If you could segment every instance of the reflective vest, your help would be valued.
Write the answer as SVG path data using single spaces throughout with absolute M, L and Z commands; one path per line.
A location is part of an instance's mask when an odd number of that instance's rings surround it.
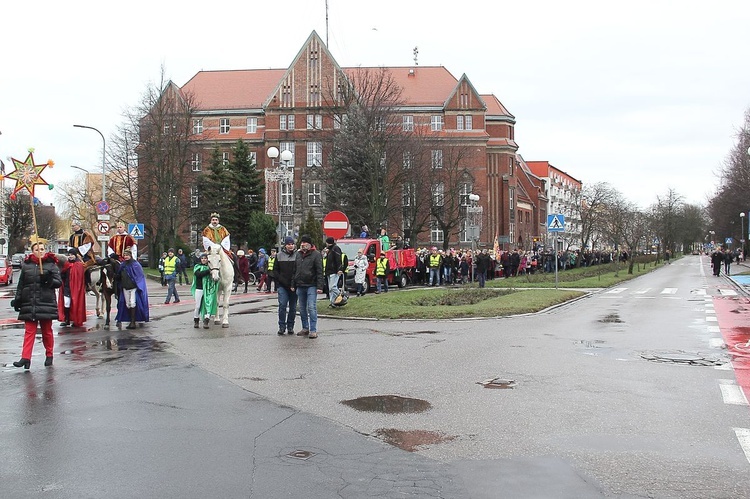
M 176 266 L 178 260 L 176 256 L 170 257 L 164 258 L 164 275 L 170 275 L 175 273 Z
M 386 270 L 388 263 L 388 259 L 386 258 L 382 258 L 377 260 L 376 265 L 376 276 L 385 276 L 386 274 Z
M 431 254 L 429 258 L 429 267 L 432 268 L 437 268 L 440 266 L 441 260 L 441 255 L 436 253 L 437 254 Z
M 269 257 L 268 261 L 268 265 L 267 269 L 269 273 L 270 272 L 274 270 L 276 259 L 276 257 Z

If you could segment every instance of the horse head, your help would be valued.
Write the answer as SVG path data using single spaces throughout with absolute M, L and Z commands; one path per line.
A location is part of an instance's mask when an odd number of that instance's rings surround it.
M 216 282 L 220 281 L 221 255 L 223 249 L 218 245 L 211 245 L 208 249 L 207 253 L 208 257 L 208 264 L 210 271 L 212 280 Z

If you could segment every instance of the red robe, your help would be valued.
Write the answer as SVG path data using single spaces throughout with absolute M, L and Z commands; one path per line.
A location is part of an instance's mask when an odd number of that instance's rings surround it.
M 66 261 L 62 269 L 63 281 L 67 278 L 69 285 L 71 297 L 70 320 L 73 325 L 79 327 L 85 323 L 86 319 L 86 302 L 84 272 L 84 265 L 79 261 L 70 262 Z M 65 284 L 59 288 L 58 305 L 58 321 L 65 321 L 64 296 L 64 292 Z
M 115 253 L 118 257 L 121 262 L 124 261 L 123 255 L 123 251 L 127 249 L 130 250 L 136 243 L 133 237 L 128 234 L 116 234 L 110 238 L 108 245 L 111 251 Z

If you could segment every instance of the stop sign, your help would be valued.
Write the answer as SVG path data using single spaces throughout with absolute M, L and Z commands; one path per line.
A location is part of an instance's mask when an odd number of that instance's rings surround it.
M 341 211 L 331 211 L 323 218 L 323 231 L 326 236 L 336 239 L 344 237 L 347 233 L 349 229 L 349 221 L 347 216 Z

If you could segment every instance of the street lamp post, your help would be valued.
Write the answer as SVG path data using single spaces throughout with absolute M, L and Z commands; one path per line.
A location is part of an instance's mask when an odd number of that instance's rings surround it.
M 481 207 L 478 206 L 480 196 L 471 192 L 468 197 L 470 205 L 467 209 L 467 213 L 471 215 L 469 228 L 470 232 L 472 253 L 472 265 L 470 269 L 470 277 L 472 283 L 474 280 L 474 264 L 476 260 L 476 242 L 479 236 L 478 232 L 477 215 L 481 213 Z
M 103 142 L 102 153 L 102 201 L 106 201 L 106 173 L 105 169 L 106 159 L 106 141 L 104 135 L 96 128 L 90 126 L 82 125 L 73 125 L 74 127 L 81 128 L 90 129 L 96 131 L 101 137 Z M 106 244 L 102 244 L 102 257 L 106 257 Z
M 275 147 L 270 147 L 267 151 L 267 155 L 271 160 L 272 166 L 276 165 L 276 168 L 265 169 L 266 191 L 266 196 L 267 200 L 266 207 L 266 213 L 273 214 L 274 211 L 278 216 L 278 235 L 279 251 L 283 246 L 283 238 L 282 201 L 282 185 L 285 183 L 292 183 L 291 189 L 292 193 L 289 211 L 293 214 L 293 188 L 294 174 L 293 169 L 287 168 L 288 163 L 293 157 L 292 152 L 288 150 L 280 151 Z M 277 184 L 277 200 L 275 208 L 272 203 L 268 203 L 268 197 L 269 193 L 268 184 L 275 181 Z
M 741 223 L 741 241 L 740 239 L 742 253 L 742 257 L 744 260 L 744 252 L 745 254 L 744 247 L 745 238 L 744 233 L 744 220 L 745 214 L 744 212 L 740 212 L 739 217 L 740 215 Z

